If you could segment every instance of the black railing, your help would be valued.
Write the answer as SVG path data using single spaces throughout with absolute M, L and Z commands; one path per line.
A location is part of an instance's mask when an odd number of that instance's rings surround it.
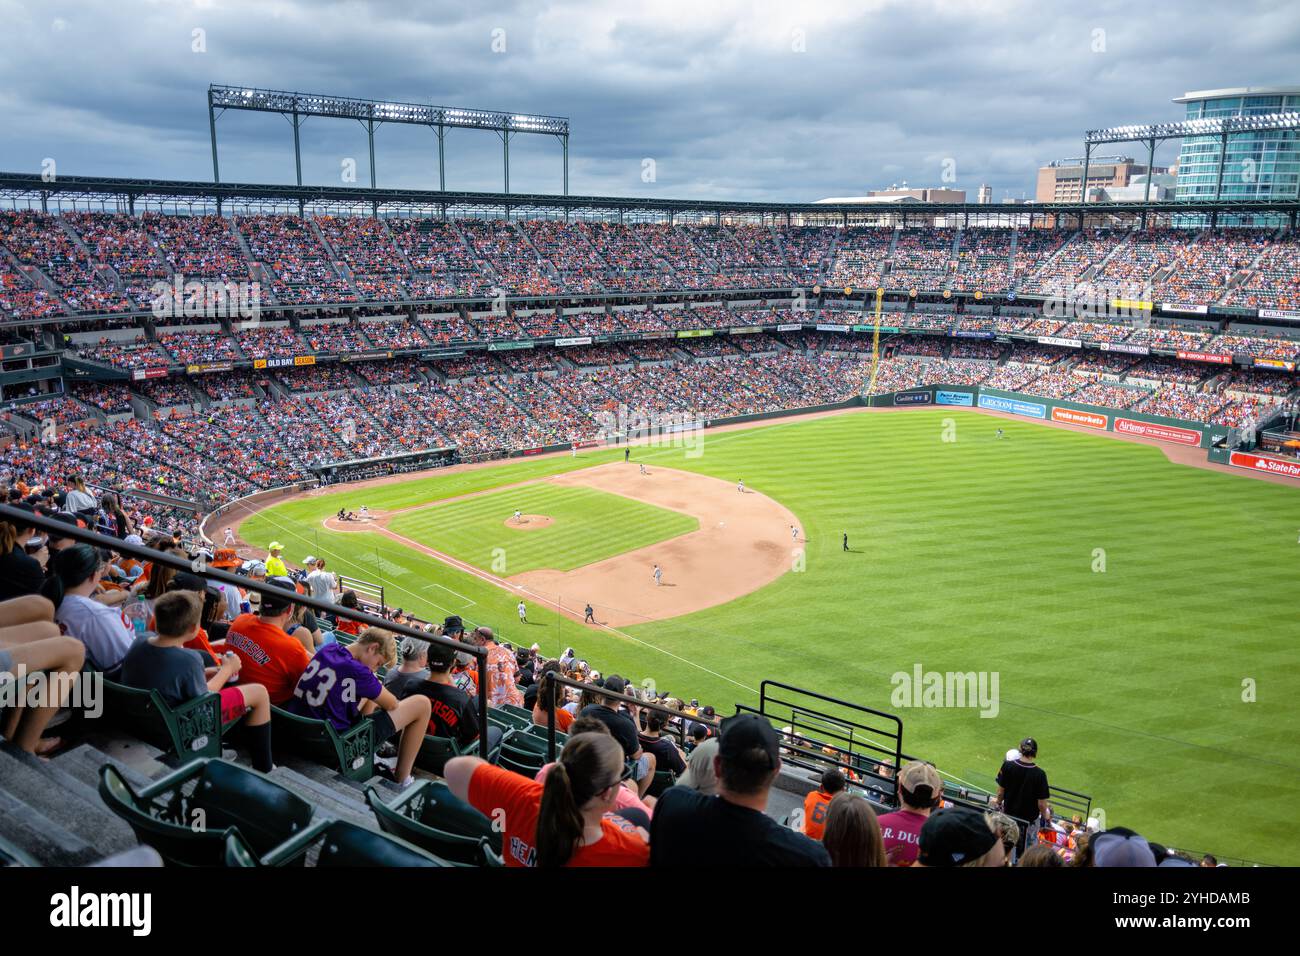
M 264 595 L 284 597 L 287 591 L 275 585 L 209 567 L 200 559 L 188 560 L 177 555 L 143 546 L 131 545 L 122 540 L 0 503 L 0 518 L 20 528 L 33 527 L 61 538 L 68 538 L 155 565 L 195 574 L 204 579 L 234 586 Z M 393 633 L 449 647 L 474 656 L 478 664 L 478 713 L 480 726 L 487 727 L 488 697 L 487 649 L 427 632 L 303 594 L 294 594 L 292 601 L 316 612 L 354 620 L 365 625 L 378 627 Z M 490 756 L 485 733 L 479 742 L 481 756 L 486 759 Z

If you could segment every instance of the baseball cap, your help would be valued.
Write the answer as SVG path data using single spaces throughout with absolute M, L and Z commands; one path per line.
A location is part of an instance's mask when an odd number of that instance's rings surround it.
M 764 753 L 768 762 L 768 769 L 775 769 L 779 764 L 780 738 L 778 733 L 767 720 L 756 714 L 738 714 L 722 721 L 719 743 L 719 755 L 725 760 L 749 759 L 752 752 L 758 749 Z
M 280 542 L 276 541 L 272 541 L 268 546 L 268 550 L 271 551 L 283 550 L 283 546 Z
M 1091 845 L 1093 852 L 1093 865 L 1098 868 L 1127 867 L 1153 867 L 1157 865 L 1153 851 L 1147 841 L 1137 833 L 1124 830 L 1110 830 L 1091 837 Z
M 942 781 L 936 769 L 931 765 L 922 761 L 912 761 L 904 766 L 898 776 L 898 784 L 906 803 L 912 806 L 935 806 L 942 792 Z
M 313 555 L 309 555 L 303 559 L 302 563 L 305 567 L 309 567 L 315 564 L 316 559 Z
M 626 680 L 617 675 L 611 675 L 603 680 L 603 689 L 615 694 L 624 694 L 626 690 L 627 684 Z
M 167 586 L 167 590 L 178 590 L 210 593 L 219 597 L 222 593 L 219 589 L 211 585 L 204 579 L 198 575 L 190 572 L 177 572 Z
M 922 826 L 919 836 L 919 850 L 917 861 L 925 867 L 954 867 L 978 858 L 989 851 L 998 842 L 998 837 L 979 812 L 964 807 L 952 807 L 942 809 L 931 815 Z
M 1037 753 L 1038 746 L 1036 740 L 1030 736 L 1020 742 L 1019 749 L 1021 756 L 1035 757 Z
M 429 665 L 441 669 L 449 668 L 456 659 L 459 652 L 454 648 L 434 642 L 430 642 L 427 657 Z
M 292 582 L 282 577 L 273 577 L 267 579 L 266 583 L 274 587 L 283 589 L 288 592 L 283 598 L 277 595 L 263 593 L 261 603 L 261 613 L 265 615 L 276 615 L 293 606 L 292 596 L 296 596 L 297 592 Z
M 123 539 L 126 545 L 142 546 L 144 544 L 143 539 L 139 534 L 129 534 Z
M 1020 759 L 1021 755 L 1020 750 L 1013 748 L 1006 753 L 1005 760 L 1013 762 Z

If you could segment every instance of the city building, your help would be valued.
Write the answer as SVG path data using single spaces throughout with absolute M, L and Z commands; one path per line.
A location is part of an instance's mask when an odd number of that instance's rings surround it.
M 991 186 L 987 184 L 983 184 L 978 188 L 978 204 L 991 204 L 993 201 L 993 191 Z
M 1035 197 L 1036 201 L 1041 203 L 1064 202 L 1080 202 L 1084 196 L 1081 184 L 1083 172 L 1083 157 L 1055 161 L 1039 169 Z M 1138 163 L 1130 156 L 1093 156 L 1089 162 L 1088 179 L 1089 201 L 1094 201 L 1094 190 L 1129 186 L 1136 176 L 1145 176 L 1151 171 L 1145 163 Z M 1168 174 L 1171 170 L 1156 165 L 1153 170 L 1157 175 Z
M 1177 200 L 1251 199 L 1267 200 L 1300 198 L 1300 129 L 1261 129 L 1231 134 L 1227 141 L 1227 156 L 1224 164 L 1222 186 L 1218 189 L 1218 174 L 1222 140 L 1216 135 L 1183 138 L 1179 156 L 1176 195 Z M 1188 92 L 1172 101 L 1185 106 L 1185 119 L 1262 116 L 1276 113 L 1300 111 L 1300 86 L 1274 88 L 1250 87 Z

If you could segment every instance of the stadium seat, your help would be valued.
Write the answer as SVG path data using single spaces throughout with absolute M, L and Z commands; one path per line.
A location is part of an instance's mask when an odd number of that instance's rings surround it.
M 673 771 L 667 770 L 655 772 L 653 780 L 647 791 L 647 795 L 657 798 L 666 790 L 676 784 L 677 775 Z
M 235 833 L 252 854 L 264 855 L 285 841 L 307 830 L 312 821 L 313 807 L 303 799 L 257 773 L 220 760 L 202 759 L 192 762 L 137 792 L 112 764 L 100 768 L 99 793 L 107 806 L 130 825 L 140 841 L 156 849 L 168 864 L 188 866 L 220 866 L 226 861 L 226 836 Z
M 522 708 L 510 708 L 510 704 L 502 707 L 488 708 L 488 719 L 504 729 L 526 730 L 533 724 L 531 712 L 526 711 Z
M 373 787 L 367 788 L 366 800 L 382 829 L 432 853 L 442 860 L 463 865 L 487 864 L 489 857 L 500 853 L 501 842 L 500 833 L 494 831 L 488 818 L 469 805 L 457 799 L 442 782 L 421 781 L 386 805 Z
M 502 740 L 493 762 L 502 767 L 532 779 L 536 778 L 537 773 L 546 762 L 545 741 L 525 732 L 515 731 L 507 734 Z
M 368 720 L 361 721 L 342 735 L 327 721 L 303 717 L 272 705 L 273 738 L 276 749 L 297 754 L 338 770 L 341 775 L 353 780 L 364 781 L 373 776 L 375 743 L 373 739 L 373 724 Z
M 33 858 L 23 850 L 0 836 L 0 868 L 9 867 L 33 867 L 41 865 Z
M 221 725 L 221 705 L 219 693 L 207 693 L 175 707 L 170 706 L 158 691 L 134 688 L 103 678 L 104 717 L 108 723 L 184 760 L 221 757 L 221 738 L 237 721 L 225 726 Z
M 415 763 L 418 768 L 440 776 L 447 760 L 465 753 L 478 754 L 478 744 L 477 740 L 462 750 L 454 741 L 448 738 L 426 734 L 417 755 Z

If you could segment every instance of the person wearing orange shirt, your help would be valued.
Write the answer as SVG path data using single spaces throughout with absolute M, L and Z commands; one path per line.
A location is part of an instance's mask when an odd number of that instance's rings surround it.
M 846 781 L 842 773 L 835 769 L 829 769 L 822 774 L 819 788 L 809 793 L 805 798 L 803 812 L 803 833 L 812 839 L 820 841 L 823 836 L 829 804 L 836 794 L 844 790 Z
M 292 595 L 297 593 L 286 588 L 286 596 L 264 594 L 258 614 L 242 614 L 230 624 L 225 646 L 241 658 L 240 681 L 261 684 L 266 687 L 272 704 L 281 705 L 292 699 L 299 679 L 312 659 L 303 644 L 285 631 L 294 610 Z
M 643 829 L 607 813 L 614 810 L 625 771 L 622 746 L 609 735 L 583 732 L 569 739 L 543 785 L 472 756 L 451 758 L 443 770 L 450 791 L 492 819 L 504 822 L 503 857 L 507 867 L 586 867 L 647 866 L 649 862 L 648 837 Z

